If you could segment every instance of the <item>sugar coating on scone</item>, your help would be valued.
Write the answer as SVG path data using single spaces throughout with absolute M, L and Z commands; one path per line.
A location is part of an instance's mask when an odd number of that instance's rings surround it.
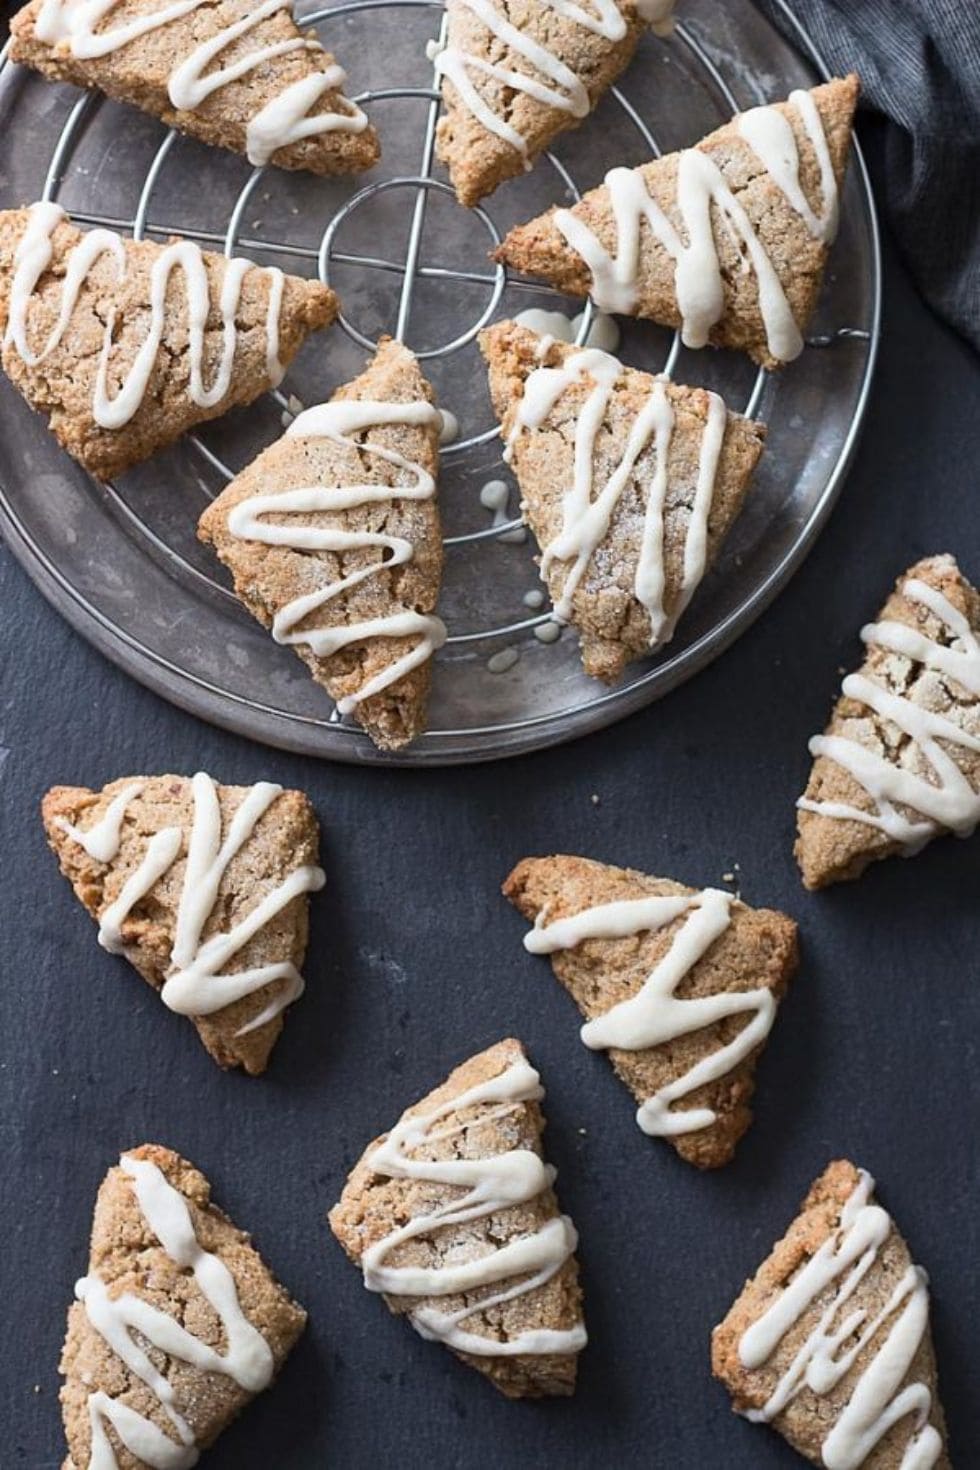
M 447 30 L 444 48 L 432 50 L 445 108 L 437 129 L 437 152 L 463 205 L 472 206 L 506 180 L 525 172 L 560 133 L 581 123 L 633 56 L 644 25 L 632 0 L 586 0 L 582 6 L 564 4 L 564 0 L 447 0 Z
M 491 395 L 511 466 L 522 491 L 522 511 L 542 550 L 541 573 L 552 597 L 555 618 L 578 629 L 586 673 L 614 683 L 629 663 L 666 645 L 742 506 L 765 439 L 762 425 L 728 412 L 717 393 L 683 387 L 628 367 L 607 353 L 551 340 L 509 321 L 484 331 L 479 340 L 488 364 Z
M 368 369 L 326 403 L 299 414 L 285 434 L 227 487 L 200 518 L 199 533 L 231 570 L 238 596 L 278 642 L 291 646 L 345 714 L 352 714 L 381 749 L 399 750 L 425 729 L 432 656 L 445 640 L 445 627 L 434 614 L 441 580 L 442 542 L 436 492 L 441 416 L 413 354 L 400 344 L 384 339 Z
M 135 106 L 198 140 L 246 155 L 250 162 L 331 175 L 369 168 L 379 157 L 379 141 L 365 114 L 342 94 L 346 75 L 311 31 L 302 31 L 293 18 L 293 0 L 183 0 L 178 5 L 146 0 L 31 0 L 11 21 L 11 57 L 53 79 L 99 90 L 115 100 Z
M 779 1002 L 798 964 L 796 923 L 777 911 L 753 909 L 720 890 L 696 890 L 672 881 L 578 857 L 525 858 L 504 882 L 503 893 L 534 926 L 524 941 L 530 953 L 550 955 L 555 974 L 587 1019 L 580 1036 L 588 1047 L 606 1050 L 616 1072 L 638 1100 L 637 1124 L 648 1134 L 667 1138 L 684 1159 L 702 1168 L 718 1167 L 729 1161 L 750 1123 L 755 1064 L 774 1022 Z
M 255 1395 L 270 1385 L 305 1326 L 306 1314 L 278 1284 L 244 1233 L 211 1202 L 209 1183 L 192 1164 L 167 1148 L 148 1144 L 125 1153 L 102 1182 L 95 1205 L 88 1270 L 76 1285 L 60 1367 L 65 1380 L 60 1397 L 69 1454 L 63 1470 L 187 1470 Z
M 172 775 L 125 778 L 98 790 L 56 786 L 43 798 L 42 815 L 47 838 L 79 900 L 99 923 L 99 944 L 126 957 L 157 991 L 169 1009 L 192 1019 L 208 1052 L 223 1067 L 241 1066 L 252 1075 L 263 1072 L 283 1025 L 283 1010 L 303 993 L 301 970 L 308 936 L 308 894 L 323 886 L 324 875 L 318 864 L 318 822 L 306 795 L 263 781 L 250 788 L 219 785 L 202 772 L 191 779 Z
M 460 1065 L 439 1088 L 408 1109 L 393 1129 L 367 1147 L 330 1216 L 331 1228 L 350 1258 L 362 1268 L 366 1287 L 381 1292 L 393 1313 L 406 1315 L 421 1336 L 444 1344 L 511 1398 L 570 1394 L 574 1390 L 577 1355 L 586 1342 L 575 1252 L 577 1237 L 571 1221 L 560 1213 L 552 1185 L 555 1171 L 542 1160 L 541 1082 L 518 1040 L 508 1039 Z
M 816 1464 L 838 1470 L 949 1470 L 943 1414 L 937 1393 L 935 1357 L 930 1333 L 928 1280 L 924 1271 L 914 1264 L 895 1223 L 875 1199 L 873 1178 L 847 1161 L 833 1162 L 813 1185 L 797 1217 L 712 1335 L 712 1370 L 732 1394 L 735 1410 L 754 1422 L 771 1423 L 798 1452 Z
M 807 91 L 795 91 L 788 101 L 746 111 L 690 148 L 632 169 L 615 168 L 573 208 L 556 208 L 512 230 L 494 256 L 516 270 L 543 278 L 568 294 L 591 297 L 602 310 L 647 318 L 680 330 L 686 346 L 696 348 L 711 344 L 743 350 L 768 369 L 797 357 L 819 293 L 829 249 L 835 235 L 859 84 L 854 75 Z
M 105 480 L 140 462 L 196 425 L 252 401 L 278 383 L 310 332 L 331 323 L 338 311 L 337 297 L 325 286 L 203 250 L 194 242 L 175 240 L 166 245 L 127 239 L 108 229 L 78 231 L 58 205 L 40 202 L 27 209 L 0 212 L 0 322 L 3 370 L 32 407 L 44 413 L 59 443 L 92 474 Z
M 815 760 L 804 796 L 799 800 L 797 858 L 808 889 L 858 877 L 872 861 L 894 855 L 912 856 L 936 836 L 951 833 L 968 837 L 980 821 L 980 596 L 949 555 L 925 558 L 902 575 L 876 621 L 860 631 L 867 654 L 860 670 L 847 676 L 826 732 L 809 742 Z

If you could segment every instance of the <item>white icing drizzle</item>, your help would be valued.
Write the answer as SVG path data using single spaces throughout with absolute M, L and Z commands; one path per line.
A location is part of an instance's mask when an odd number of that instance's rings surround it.
M 100 820 L 85 832 L 62 817 L 56 818 L 56 825 L 65 832 L 95 860 L 104 863 L 109 863 L 119 850 L 122 825 L 128 804 L 139 795 L 143 788 L 141 783 L 131 783 L 114 797 Z
M 361 455 L 371 454 L 406 474 L 410 483 L 393 486 L 377 484 L 314 485 L 250 497 L 236 505 L 228 515 L 228 531 L 238 538 L 297 550 L 342 552 L 375 547 L 388 555 L 360 567 L 317 591 L 294 599 L 276 613 L 272 630 L 276 642 L 291 646 L 305 644 L 319 657 L 327 658 L 344 648 L 371 638 L 416 639 L 410 650 L 336 704 L 341 714 L 348 713 L 364 700 L 383 691 L 429 659 L 446 641 L 446 629 L 438 617 L 409 610 L 363 621 L 303 629 L 299 627 L 313 613 L 372 576 L 410 562 L 415 550 L 406 538 L 372 530 L 348 530 L 335 525 L 303 525 L 289 522 L 289 516 L 319 512 L 334 513 L 393 500 L 427 501 L 435 495 L 435 478 L 420 464 L 385 446 L 353 437 L 377 426 L 441 427 L 441 412 L 427 402 L 396 403 L 365 400 L 338 400 L 306 410 L 287 429 L 287 438 L 324 438 Z
M 637 11 L 642 20 L 658 35 L 665 36 L 672 34 L 674 27 L 674 16 L 675 0 L 637 0 Z
M 617 242 L 612 256 L 588 225 L 570 209 L 557 210 L 553 222 L 572 250 L 581 256 L 592 275 L 591 297 L 602 310 L 632 314 L 638 302 L 642 222 L 675 262 L 674 287 L 682 323 L 682 339 L 689 348 L 703 348 L 724 311 L 723 275 L 712 220 L 712 208 L 744 254 L 744 265 L 755 272 L 759 307 L 771 356 L 780 361 L 790 361 L 802 351 L 803 341 L 775 265 L 762 244 L 744 207 L 728 187 L 723 173 L 710 154 L 697 148 L 682 151 L 678 158 L 676 205 L 684 230 L 678 230 L 649 191 L 641 169 L 614 168 L 605 176 Z M 792 92 L 788 102 L 796 109 L 819 164 L 822 204 L 818 214 L 806 199 L 800 181 L 800 158 L 792 126 L 776 107 L 758 107 L 739 116 L 738 130 L 815 239 L 829 243 L 836 233 L 838 214 L 837 184 L 821 117 L 809 91 Z
M 980 822 L 980 795 L 942 743 L 980 754 L 980 734 L 972 734 L 952 720 L 905 696 L 894 693 L 864 673 L 849 674 L 842 683 L 842 694 L 863 704 L 909 738 L 896 763 L 844 735 L 819 735 L 809 741 L 812 756 L 825 756 L 847 771 L 873 799 L 874 809 L 868 812 L 847 803 L 799 799 L 798 808 L 828 817 L 858 822 L 876 828 L 911 855 L 944 829 L 966 838 Z M 879 648 L 921 666 L 937 680 L 945 676 L 980 701 L 980 642 L 966 618 L 939 590 L 916 578 L 908 578 L 901 589 L 905 599 L 935 615 L 951 638 L 948 647 L 906 624 L 888 620 L 863 627 L 860 637 L 868 648 Z M 925 761 L 930 775 L 915 773 L 911 763 Z
M 716 1120 L 715 1112 L 707 1107 L 671 1111 L 672 1106 L 697 1089 L 726 1075 L 741 1063 L 766 1037 L 775 1019 L 776 1001 L 767 988 L 692 997 L 677 997 L 677 987 L 731 924 L 731 895 L 719 890 L 707 889 L 691 895 L 659 896 L 599 905 L 549 924 L 544 910 L 523 942 L 531 954 L 550 954 L 575 947 L 590 939 L 617 939 L 660 930 L 681 917 L 685 920 L 639 992 L 583 1025 L 580 1038 L 592 1049 L 617 1048 L 632 1051 L 655 1047 L 739 1014 L 752 1017 L 736 1036 L 640 1105 L 636 1122 L 646 1134 L 671 1137 L 710 1127 Z
M 493 514 L 492 526 L 496 528 L 507 524 L 510 518 L 508 514 L 509 487 L 505 481 L 493 478 L 481 487 L 479 497 L 481 505 Z M 500 543 L 515 544 L 523 544 L 526 539 L 526 528 L 521 525 L 502 532 L 497 538 Z
M 515 323 L 535 332 L 544 339 L 557 340 L 571 344 L 576 342 L 584 317 L 582 312 L 572 317 L 563 312 L 529 308 L 514 316 Z M 608 353 L 615 353 L 620 343 L 620 331 L 615 319 L 601 312 L 595 312 L 582 346 L 597 348 Z
M 323 54 L 319 42 L 304 34 L 251 49 L 230 65 L 210 69 L 222 52 L 281 10 L 287 10 L 292 17 L 293 0 L 263 0 L 246 15 L 221 29 L 177 62 L 168 79 L 168 97 L 177 111 L 194 112 L 216 91 L 263 67 L 280 57 L 300 51 Z M 333 64 L 284 87 L 246 124 L 246 148 L 249 161 L 258 167 L 266 164 L 278 150 L 315 135 L 335 131 L 360 132 L 368 125 L 365 113 L 346 99 L 342 99 L 348 111 L 309 115 L 325 94 L 340 89 L 346 79 L 342 67 Z M 66 49 L 76 59 L 99 59 L 194 12 L 211 0 L 177 0 L 149 14 L 137 16 L 117 26 L 101 27 L 120 0 L 45 0 L 35 22 L 35 35 L 49 46 Z
M 746 1418 L 767 1423 L 781 1413 L 805 1387 L 820 1397 L 834 1390 L 886 1323 L 895 1318 L 884 1341 L 859 1376 L 848 1401 L 824 1441 L 820 1460 L 827 1470 L 858 1470 L 893 1426 L 908 1416 L 914 1416 L 914 1430 L 900 1462 L 900 1470 L 929 1470 L 942 1455 L 942 1438 L 928 1422 L 932 1398 L 927 1385 L 915 1381 L 902 1388 L 928 1327 L 928 1281 L 922 1269 L 911 1265 L 896 1285 L 881 1311 L 869 1320 L 867 1309 L 853 1309 L 840 1316 L 873 1265 L 894 1227 L 889 1215 L 871 1199 L 875 1181 L 862 1169 L 858 1183 L 842 1209 L 839 1226 L 791 1280 L 768 1309 L 741 1337 L 737 1351 L 745 1369 L 761 1369 L 804 1313 L 833 1287 L 832 1297 L 763 1408 L 748 1411 Z
M 186 292 L 189 372 L 188 395 L 200 408 L 213 408 L 225 398 L 230 389 L 238 337 L 237 317 L 244 278 L 250 270 L 261 269 L 270 281 L 266 325 L 267 375 L 275 386 L 285 374 L 278 356 L 280 312 L 284 287 L 284 274 L 276 268 L 258 268 L 240 257 L 226 260 L 219 303 L 223 326 L 223 349 L 211 387 L 204 386 L 205 332 L 211 307 L 211 293 L 205 260 L 197 243 L 177 240 L 155 257 L 150 276 L 150 316 L 147 334 L 117 394 L 110 396 L 108 381 L 115 334 L 116 306 L 110 302 L 93 396 L 92 412 L 95 423 L 107 430 L 120 430 L 135 416 L 145 397 L 165 333 L 168 286 L 174 270 L 182 271 Z M 65 259 L 58 318 L 41 350 L 33 350 L 28 341 L 28 313 L 32 297 L 54 258 L 53 232 L 68 217 L 56 203 L 38 202 L 30 207 L 27 226 L 16 249 L 5 340 L 29 367 L 37 367 L 58 347 L 68 327 L 88 275 L 99 258 L 108 253 L 114 260 L 118 285 L 124 284 L 127 267 L 123 238 L 110 230 L 96 229 L 86 232 Z
M 171 1316 L 130 1291 L 113 1297 L 95 1272 L 78 1280 L 74 1291 L 94 1328 L 133 1375 L 156 1396 L 179 1438 L 175 1440 L 130 1407 L 99 1390 L 87 1399 L 92 1439 L 88 1470 L 118 1470 L 118 1462 L 104 1425 L 110 1423 L 125 1448 L 153 1470 L 189 1470 L 199 1459 L 193 1431 L 178 1407 L 174 1388 L 151 1360 L 140 1339 L 167 1356 L 206 1372 L 227 1376 L 250 1394 L 266 1388 L 274 1375 L 274 1358 L 268 1343 L 242 1311 L 234 1278 L 222 1259 L 200 1246 L 186 1201 L 154 1163 L 123 1154 L 119 1167 L 129 1176 L 141 1213 L 170 1259 L 179 1269 L 191 1272 L 200 1291 L 220 1320 L 225 1346 L 221 1353 L 188 1331 Z
M 217 901 L 221 882 L 230 863 L 248 842 L 260 820 L 282 792 L 283 787 L 263 781 L 252 786 L 236 810 L 223 841 L 218 791 L 211 777 L 199 772 L 192 780 L 194 815 L 187 843 L 187 858 L 179 902 L 170 971 L 160 993 L 165 1004 L 180 1015 L 207 1016 L 277 981 L 282 983 L 262 1011 L 235 1034 L 243 1036 L 269 1022 L 303 993 L 304 980 L 292 962 L 280 962 L 230 973 L 222 973 L 240 950 L 300 894 L 320 890 L 326 879 L 321 868 L 307 864 L 294 869 L 229 930 L 203 938 L 203 931 Z M 100 915 L 99 943 L 112 953 L 126 952 L 123 925 L 131 912 L 175 863 L 184 844 L 183 828 L 176 826 L 162 829 L 151 836 L 139 865 L 131 872 L 116 899 Z M 72 837 L 101 862 L 111 862 L 119 851 L 125 807 L 143 788 L 132 785 L 117 795 L 99 824 L 85 832 L 64 824 Z
M 567 357 L 562 367 L 537 369 L 529 375 L 508 440 L 508 454 L 522 431 L 543 425 L 566 390 L 588 378 L 593 385 L 576 418 L 573 480 L 563 497 L 563 522 L 560 534 L 542 550 L 541 575 L 546 578 L 554 561 L 571 562 L 553 615 L 562 623 L 571 620 L 574 595 L 603 539 L 608 534 L 618 502 L 634 475 L 637 462 L 652 440 L 655 453 L 655 465 L 649 489 L 633 593 L 650 617 L 650 649 L 667 643 L 706 570 L 708 521 L 727 422 L 726 407 L 719 396 L 707 392 L 708 412 L 700 447 L 697 482 L 686 531 L 681 586 L 671 614 L 665 608 L 664 522 L 667 505 L 669 457 L 675 419 L 664 379 L 655 380 L 648 397 L 634 419 L 623 456 L 597 494 L 594 480 L 596 445 L 617 380 L 624 369 L 617 359 L 596 349 L 584 349 Z
M 534 1152 L 518 1148 L 486 1158 L 437 1160 L 417 1156 L 431 1143 L 458 1135 L 544 1096 L 537 1071 L 523 1058 L 515 1058 L 501 1073 L 423 1114 L 417 1113 L 400 1121 L 366 1160 L 373 1171 L 389 1178 L 418 1180 L 433 1186 L 447 1186 L 457 1191 L 448 1201 L 414 1217 L 365 1250 L 361 1260 L 367 1289 L 402 1296 L 447 1297 L 502 1283 L 501 1290 L 448 1313 L 424 1304 L 412 1310 L 411 1319 L 417 1331 L 460 1352 L 492 1357 L 577 1352 L 586 1344 L 586 1331 L 581 1323 L 570 1329 L 530 1329 L 504 1341 L 468 1332 L 460 1325 L 475 1313 L 538 1289 L 554 1276 L 576 1249 L 577 1233 L 566 1215 L 550 1219 L 532 1234 L 516 1238 L 473 1259 L 471 1250 L 460 1252 L 461 1260 L 431 1266 L 386 1264 L 388 1257 L 400 1244 L 449 1227 L 465 1225 L 532 1200 L 553 1184 L 556 1171 Z M 486 1105 L 488 1109 L 471 1122 L 438 1126 L 448 1114 Z

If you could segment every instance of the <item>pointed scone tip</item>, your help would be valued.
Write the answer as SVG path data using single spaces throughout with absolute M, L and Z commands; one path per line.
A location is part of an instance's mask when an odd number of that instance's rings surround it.
M 510 463 L 522 491 L 522 511 L 542 550 L 541 571 L 554 605 L 553 617 L 578 629 L 586 673 L 615 683 L 630 661 L 649 656 L 667 643 L 740 510 L 765 439 L 763 426 L 729 412 L 718 394 L 680 386 L 628 367 L 609 354 L 551 340 L 507 320 L 482 332 L 479 341 L 488 365 L 491 396 Z
M 129 0 L 126 18 L 102 24 L 107 5 L 88 6 L 75 0 L 32 0 L 11 21 L 11 58 L 54 80 L 94 89 L 153 115 L 187 135 L 246 156 L 256 167 L 268 164 L 325 175 L 358 171 L 371 167 L 380 155 L 378 136 L 363 112 L 343 95 L 345 73 L 311 33 L 296 26 L 291 0 L 263 0 L 229 21 L 227 8 L 204 0 L 186 0 L 180 9 L 151 0 Z
M 88 1271 L 76 1285 L 60 1367 L 64 1382 L 60 1397 L 69 1455 L 64 1470 L 103 1466 L 189 1467 L 257 1393 L 269 1386 L 305 1327 L 306 1314 L 276 1281 L 245 1235 L 211 1202 L 209 1183 L 192 1164 L 167 1148 L 149 1143 L 125 1153 L 103 1180 L 95 1206 Z
M 929 1297 L 926 1273 L 912 1263 L 908 1248 L 893 1221 L 876 1201 L 872 1177 L 845 1161 L 836 1161 L 815 1181 L 795 1221 L 747 1286 L 712 1336 L 712 1368 L 733 1397 L 735 1412 L 772 1425 L 802 1455 L 817 1465 L 864 1466 L 869 1470 L 950 1470 L 929 1322 Z
M 798 959 L 797 925 L 781 912 L 751 908 L 719 889 L 696 890 L 675 882 L 579 857 L 559 855 L 519 862 L 503 885 L 503 893 L 534 926 L 523 941 L 528 952 L 550 956 L 556 977 L 570 993 L 586 1020 L 580 1036 L 587 1047 L 606 1050 L 617 1074 L 638 1101 L 637 1123 L 646 1134 L 667 1138 L 684 1160 L 706 1169 L 727 1164 L 750 1123 L 755 1067 Z
M 578 1354 L 586 1342 L 575 1252 L 578 1237 L 570 1220 L 561 1214 L 552 1186 L 555 1172 L 542 1160 L 542 1086 L 519 1041 L 508 1038 L 456 1068 L 443 1084 L 406 1111 L 393 1129 L 370 1145 L 348 1179 L 340 1201 L 329 1214 L 331 1229 L 353 1262 L 362 1268 L 367 1289 L 382 1292 L 391 1311 L 405 1315 L 423 1338 L 444 1343 L 466 1363 L 484 1373 L 504 1395 L 514 1398 L 572 1394 Z
M 46 414 L 57 441 L 91 474 L 106 480 L 142 461 L 192 427 L 252 401 L 277 384 L 309 333 L 332 322 L 340 306 L 333 292 L 321 284 L 205 251 L 192 242 L 177 239 L 166 245 L 128 239 L 108 230 L 79 231 L 56 203 L 38 203 L 25 210 L 0 211 L 0 328 L 3 332 L 3 370 L 32 407 Z M 204 317 L 204 330 L 194 329 L 194 317 Z
M 437 129 L 437 155 L 448 169 L 454 190 L 463 206 L 472 207 L 506 180 L 524 173 L 559 134 L 582 123 L 632 57 L 644 26 L 631 0 L 603 0 L 587 7 L 590 22 L 584 26 L 569 7 L 549 3 L 526 6 L 516 13 L 506 0 L 447 0 L 448 28 L 445 48 L 433 54 L 442 89 L 444 112 Z
M 570 210 L 555 208 L 510 232 L 493 257 L 514 270 L 544 279 L 568 295 L 591 296 L 601 310 L 651 319 L 680 331 L 687 347 L 720 346 L 742 350 L 767 369 L 797 357 L 820 289 L 829 248 L 835 236 L 859 83 L 853 75 L 792 95 L 788 101 L 744 112 L 691 148 L 633 169 L 617 168 Z
M 965 578 L 951 555 L 927 557 L 902 574 L 877 620 L 860 631 L 867 654 L 860 670 L 847 676 L 826 732 L 809 741 L 814 763 L 804 796 L 798 802 L 798 838 L 795 851 L 807 889 L 859 877 L 870 862 L 893 855 L 914 856 L 934 837 L 950 833 L 968 837 L 980 821 L 980 594 Z
M 79 900 L 99 924 L 99 943 L 111 952 L 122 954 L 160 994 L 168 1008 L 192 1019 L 208 1052 L 223 1067 L 241 1066 L 252 1076 L 263 1072 L 283 1026 L 283 1010 L 303 993 L 301 970 L 308 937 L 307 896 L 325 883 L 318 859 L 318 823 L 307 796 L 263 781 L 250 788 L 219 785 L 201 772 L 191 780 L 178 776 L 143 776 L 118 780 L 101 789 L 53 787 L 42 801 L 42 818 L 48 841 Z
M 364 373 L 336 393 L 330 402 L 301 413 L 282 438 L 263 453 L 205 510 L 197 531 L 231 571 L 238 597 L 278 642 L 291 646 L 345 714 L 351 714 L 379 748 L 396 752 L 425 730 L 432 657 L 445 640 L 445 627 L 435 615 L 442 572 L 442 542 L 436 491 L 441 421 L 432 390 L 410 350 L 386 338 Z

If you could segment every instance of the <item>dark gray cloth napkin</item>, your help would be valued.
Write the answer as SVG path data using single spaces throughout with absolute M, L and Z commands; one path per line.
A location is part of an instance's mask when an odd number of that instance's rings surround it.
M 980 351 L 980 0 L 787 0 L 785 8 L 775 0 L 755 1 L 792 42 L 800 40 L 785 12 L 791 10 L 835 76 L 856 70 L 861 76 L 863 103 L 886 118 L 884 150 L 884 197 L 878 199 L 924 297 Z

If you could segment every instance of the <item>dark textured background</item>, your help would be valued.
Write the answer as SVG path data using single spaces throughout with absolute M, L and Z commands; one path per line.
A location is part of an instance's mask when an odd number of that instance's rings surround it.
M 882 864 L 858 885 L 806 897 L 791 858 L 795 799 L 806 776 L 806 738 L 823 724 L 842 666 L 857 658 L 856 633 L 904 567 L 924 553 L 951 550 L 979 577 L 980 378 L 975 357 L 920 306 L 886 239 L 885 337 L 863 445 L 832 522 L 801 572 L 759 623 L 713 667 L 661 704 L 577 745 L 495 767 L 424 772 L 337 768 L 255 747 L 172 710 L 103 661 L 49 609 L 5 551 L 0 557 L 3 674 L 0 1078 L 4 1430 L 0 1466 L 58 1467 L 62 1457 L 56 1366 L 73 1279 L 84 1270 L 91 1207 L 102 1173 L 124 1148 L 151 1139 L 183 1151 L 210 1176 L 218 1202 L 253 1233 L 268 1262 L 310 1311 L 310 1326 L 279 1381 L 208 1454 L 212 1470 L 313 1470 L 319 1467 L 643 1466 L 645 1470 L 763 1470 L 800 1463 L 773 1433 L 737 1421 L 708 1372 L 708 1334 L 828 1160 L 844 1154 L 870 1170 L 933 1284 L 933 1322 L 955 1466 L 980 1466 L 975 1362 L 980 1246 L 977 1223 L 978 844 L 944 840 L 913 861 Z M 361 1146 L 461 1059 L 510 1032 L 522 1036 L 547 1085 L 548 1145 L 563 1204 L 579 1224 L 590 1341 L 573 1401 L 514 1405 L 369 1298 L 323 1222 Z M 265 1079 L 220 1074 L 192 1033 L 122 961 L 105 956 L 45 847 L 36 812 L 43 789 L 57 781 L 97 785 L 122 774 L 201 768 L 230 783 L 267 777 L 308 790 L 321 816 L 328 889 L 313 902 L 307 996 L 293 1012 Z M 541 961 L 522 951 L 523 924 L 498 895 L 500 881 L 521 855 L 573 851 L 708 885 L 738 864 L 746 899 L 787 909 L 802 923 L 803 963 L 760 1068 L 756 1121 L 733 1166 L 703 1177 L 634 1127 L 632 1102 L 604 1061 L 577 1042 L 578 1015 Z

